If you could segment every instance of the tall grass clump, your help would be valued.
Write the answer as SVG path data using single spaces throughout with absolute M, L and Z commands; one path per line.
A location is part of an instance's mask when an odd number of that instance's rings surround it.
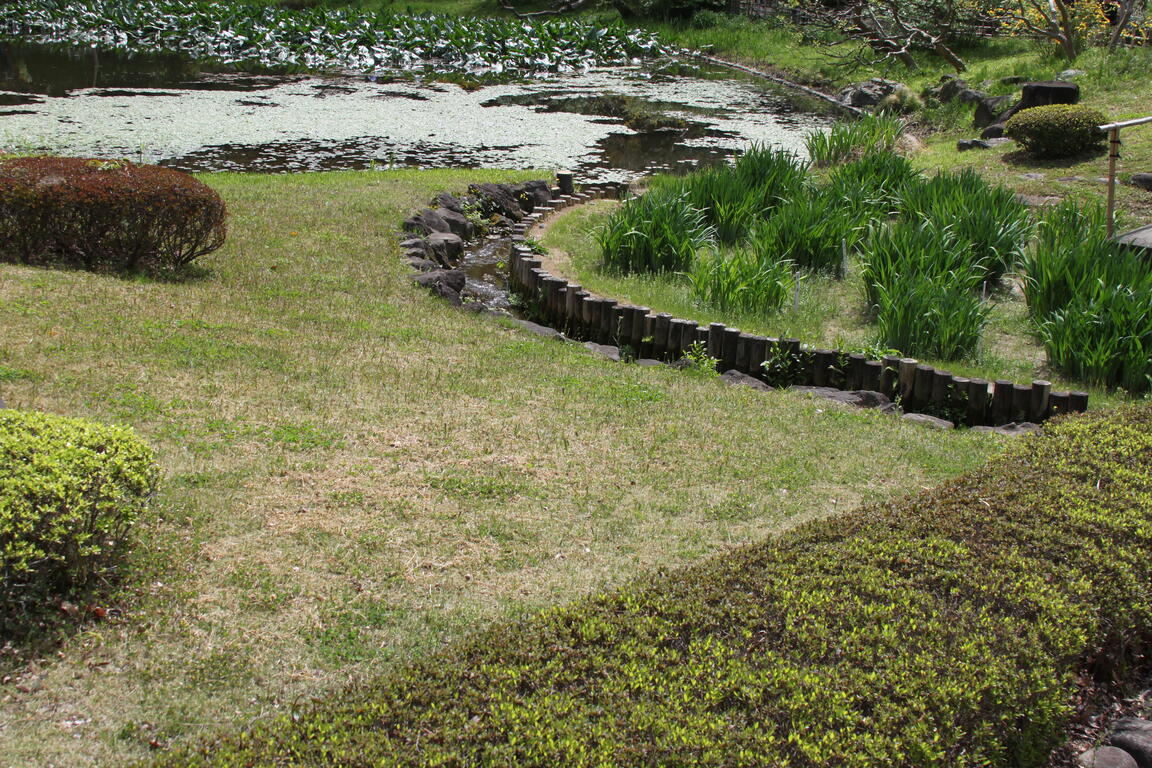
M 823 190 L 809 190 L 780 206 L 768 220 L 754 231 L 751 237 L 752 246 L 762 260 L 789 259 L 800 269 L 841 278 L 844 274 L 846 252 L 856 250 L 867 228 L 866 219 L 859 210 L 843 204 L 841 200 Z
M 735 160 L 734 173 L 738 181 L 754 192 L 763 211 L 770 211 L 783 202 L 789 200 L 803 189 L 807 181 L 808 163 L 791 153 L 766 145 L 754 144 Z
M 874 225 L 870 232 L 861 265 L 861 273 L 867 304 L 873 310 L 880 304 L 880 289 L 890 290 L 901 280 L 916 277 L 940 278 L 947 276 L 953 285 L 967 291 L 975 291 L 981 284 L 984 272 L 982 262 L 973 258 L 971 252 L 964 247 L 952 228 L 930 221 L 912 222 L 900 221 L 889 225 Z
M 959 359 L 975 355 L 991 307 L 976 293 L 953 281 L 950 274 L 942 276 L 913 275 L 904 277 L 888 285 L 877 285 L 876 323 L 880 345 L 902 350 L 908 355 L 941 359 Z
M 703 213 L 688 202 L 685 194 L 673 188 L 657 188 L 640 197 L 633 197 L 613 213 L 597 235 L 603 267 L 609 270 L 624 273 L 646 272 L 653 273 L 683 272 L 689 269 L 698 251 L 711 245 L 714 237 L 713 229 L 706 224 Z
M 984 265 L 986 279 L 994 283 L 1014 268 L 1033 231 L 1034 223 L 1026 205 L 1009 189 L 988 183 L 970 168 L 958 173 L 943 172 L 930 179 L 907 185 L 903 190 L 902 213 L 909 220 L 931 220 L 938 224 L 951 226 L 956 237 L 971 249 L 973 258 Z
M 878 151 L 846 163 L 830 172 L 826 189 L 828 193 L 838 199 L 840 205 L 851 208 L 863 215 L 875 218 L 891 216 L 896 213 L 908 189 L 920 182 L 920 176 L 908 159 L 892 151 Z
M 893 150 L 905 126 L 904 121 L 894 115 L 878 113 L 868 115 L 856 120 L 836 122 L 827 132 L 812 132 L 805 138 L 805 146 L 812 163 L 818 167 L 827 167 L 877 151 L 883 152 Z
M 1107 285 L 1099 280 L 1093 290 L 1077 296 L 1062 309 L 1055 310 L 1039 324 L 1039 333 L 1050 363 L 1066 373 L 1090 384 L 1107 387 L 1118 386 L 1135 393 L 1152 390 L 1152 288 L 1146 287 L 1134 289 L 1123 285 Z
M 795 285 L 794 266 L 790 261 L 778 259 L 762 259 L 752 250 L 741 250 L 725 255 L 715 253 L 701 255 L 689 276 L 694 297 L 703 304 L 721 311 L 768 314 L 777 310 L 786 303 L 792 294 Z

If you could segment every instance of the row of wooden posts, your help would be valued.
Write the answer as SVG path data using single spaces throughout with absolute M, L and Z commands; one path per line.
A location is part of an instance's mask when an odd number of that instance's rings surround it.
M 1082 392 L 1053 391 L 1050 382 L 1038 380 L 1027 385 L 957 376 L 909 358 L 887 356 L 875 361 L 862 354 L 806 347 L 797 339 L 752 335 L 716 322 L 704 327 L 692 321 L 590 294 L 579 285 L 548 273 L 524 239 L 524 233 L 549 212 L 596 197 L 614 194 L 614 190 L 597 190 L 581 195 L 567 194 L 562 184 L 553 205 L 537 210 L 514 236 L 509 264 L 510 286 L 541 321 L 572 338 L 627 348 L 635 357 L 672 361 L 682 358 L 695 343 L 719 362 L 720 371 L 736 370 L 772 383 L 877 391 L 899 402 L 906 412 L 928 411 L 971 426 L 1043 421 L 1059 413 L 1086 411 L 1089 394 Z

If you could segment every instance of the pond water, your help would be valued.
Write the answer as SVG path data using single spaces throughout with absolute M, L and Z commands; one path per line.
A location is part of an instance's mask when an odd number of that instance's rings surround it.
M 627 181 L 641 174 L 716 163 L 756 141 L 802 152 L 804 134 L 825 124 L 825 119 L 793 109 L 786 96 L 762 84 L 679 67 L 674 73 L 636 67 L 616 68 L 477 87 L 407 78 L 210 73 L 176 56 L 130 58 L 92 50 L 65 50 L 18 43 L 0 43 L 0 149 L 32 150 L 159 163 L 191 171 L 231 170 L 277 172 L 398 167 L 478 167 L 571 169 L 581 181 Z

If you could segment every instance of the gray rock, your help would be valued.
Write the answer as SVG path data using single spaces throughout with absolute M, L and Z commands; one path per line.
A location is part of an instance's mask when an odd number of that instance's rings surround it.
M 1005 126 L 1004 123 L 997 122 L 990 125 L 983 129 L 980 135 L 980 138 L 986 140 L 995 139 L 1004 137 Z
M 448 230 L 465 240 L 470 240 L 475 234 L 475 226 L 463 214 L 447 208 L 439 208 L 433 212 L 443 220 L 448 226 Z
M 431 202 L 438 207 L 447 209 L 457 213 L 463 213 L 464 209 L 463 205 L 464 201 L 446 192 L 442 192 Z
M 1088 750 L 1077 757 L 1076 765 L 1080 768 L 1139 768 L 1139 764 L 1132 755 L 1122 749 L 1109 746 L 1105 746 Z
M 1023 76 L 1008 76 L 1000 78 L 999 82 L 1004 85 L 1015 85 L 1027 82 L 1027 78 Z
M 990 433 L 1011 436 L 1017 436 L 1031 434 L 1042 431 L 1042 427 L 1038 424 L 1030 422 L 1024 422 L 1018 423 L 1012 422 L 999 426 L 976 426 L 972 427 L 972 431 L 984 433 Z
M 464 247 L 463 241 L 459 236 L 449 232 L 437 232 L 429 235 L 427 239 L 429 254 L 442 265 L 449 267 L 454 266 L 463 255 Z
M 723 373 L 720 377 L 723 381 L 732 386 L 746 386 L 759 391 L 773 391 L 772 387 L 756 378 L 733 369 Z
M 1139 768 L 1152 768 L 1152 722 L 1141 718 L 1127 717 L 1117 721 L 1113 733 L 1107 740 L 1109 746 L 1117 747 L 1129 753 L 1134 759 Z
M 549 204 L 552 198 L 551 188 L 547 181 L 540 180 L 531 180 L 515 186 L 514 188 L 521 202 L 521 207 L 529 212 L 533 211 L 536 207 Z
M 565 340 L 563 334 L 552 328 L 535 323 L 530 321 L 514 318 L 514 320 L 520 327 L 529 332 L 545 338 L 560 340 Z
M 479 199 L 482 211 L 485 215 L 498 214 L 516 222 L 522 221 L 526 212 L 517 198 L 517 193 L 512 185 L 491 183 L 471 184 L 468 190 Z
M 995 147 L 1004 145 L 1012 142 L 1012 139 L 1005 137 L 999 137 L 995 138 L 984 139 L 990 146 Z
M 447 222 L 437 213 L 430 209 L 424 209 L 404 221 L 402 227 L 404 231 L 425 235 L 437 232 L 449 232 L 450 228 Z
M 1039 172 L 1030 172 L 1026 173 L 1020 174 L 1020 177 L 1026 180 L 1035 181 L 1040 181 L 1046 179 L 1046 174 Z
M 430 260 L 419 257 L 410 256 L 407 259 L 408 264 L 415 270 L 423 272 L 428 272 L 438 270 L 440 269 L 440 265 Z
M 925 414 L 917 413 L 906 413 L 901 417 L 907 421 L 919 424 L 936 429 L 945 430 L 949 430 L 954 429 L 955 425 L 950 421 Z
M 430 288 L 437 284 L 442 283 L 448 286 L 458 293 L 463 290 L 466 282 L 466 278 L 464 272 L 460 270 L 436 270 L 413 276 L 413 281 L 422 286 Z
M 1130 183 L 1136 187 L 1147 190 L 1152 191 L 1152 173 L 1142 172 L 1133 173 L 1130 179 Z
M 1086 71 L 1078 69 L 1068 69 L 1057 74 L 1055 79 L 1058 81 L 1070 81 L 1083 76 L 1088 75 Z
M 636 360 L 636 365 L 643 367 L 662 367 L 666 364 L 659 360 L 647 358 L 643 358 Z
M 419 250 L 422 254 L 427 252 L 427 242 L 422 238 L 409 238 L 400 242 L 400 249 L 407 251 Z
M 620 362 L 620 353 L 617 347 L 609 345 L 604 345 L 593 342 L 585 342 L 584 346 L 598 355 L 614 362 Z
M 988 141 L 980 139 L 971 139 L 967 140 L 958 140 L 956 146 L 957 152 L 962 152 L 975 149 L 989 149 L 993 146 Z
M 1013 97 L 1005 95 L 1006 96 L 986 97 L 977 100 L 972 125 L 976 128 L 984 128 L 993 124 L 1006 122 L 1010 115 L 1008 107 Z
M 881 393 L 867 390 L 841 390 L 831 387 L 817 387 L 798 386 L 792 387 L 793 391 L 801 392 L 826 399 L 862 408 L 871 408 L 882 409 L 891 404 L 890 399 Z
M 1078 84 L 1056 80 L 1058 81 L 1039 81 L 1025 83 L 1022 87 L 1022 94 L 1021 99 L 1013 109 L 1013 113 L 1038 106 L 1057 104 L 1077 104 L 1080 96 L 1080 90 Z
M 837 96 L 837 100 L 844 105 L 860 108 L 874 107 L 898 88 L 903 86 L 900 83 L 882 78 L 873 78 L 867 81 L 850 86 L 842 90 Z

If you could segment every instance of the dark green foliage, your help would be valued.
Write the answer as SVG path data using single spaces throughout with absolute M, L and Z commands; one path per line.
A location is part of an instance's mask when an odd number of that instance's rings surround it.
M 597 235 L 602 254 L 602 262 L 606 268 L 626 273 L 637 272 L 672 272 L 685 271 L 691 267 L 697 251 L 709 245 L 713 238 L 713 230 L 706 225 L 703 213 L 688 203 L 685 195 L 674 188 L 655 188 L 643 196 L 631 198 L 613 214 Z
M 941 226 L 950 226 L 959 241 L 967 243 L 972 252 L 972 258 L 984 265 L 986 279 L 994 283 L 1014 267 L 1033 230 L 1033 223 L 1026 205 L 1009 189 L 988 183 L 971 169 L 956 173 L 943 172 L 932 178 L 907 185 L 902 191 L 902 215 L 911 221 L 930 220 Z
M 843 205 L 871 218 L 885 217 L 895 213 L 909 188 L 915 187 L 920 178 L 908 159 L 892 151 L 878 151 L 867 154 L 856 160 L 848 162 L 833 170 L 829 175 L 827 193 Z
M 130 430 L 47 414 L 0 409 L 0 632 L 0 640 L 14 638 L 44 611 L 48 601 L 74 597 L 113 574 L 131 531 L 159 479 L 152 452 Z
M 875 152 L 889 152 L 893 150 L 904 129 L 904 122 L 899 118 L 888 114 L 872 113 L 858 119 L 838 121 L 827 132 L 813 132 L 806 137 L 805 143 L 807 152 L 813 164 L 819 167 L 830 166 Z
M 795 281 L 792 262 L 775 258 L 762 258 L 756 251 L 741 250 L 727 255 L 713 254 L 698 257 L 690 276 L 694 297 L 703 304 L 725 312 L 730 311 L 768 314 L 778 309 L 791 298 Z
M 226 211 L 224 202 L 214 190 L 188 174 L 159 166 L 137 165 L 127 161 L 108 161 L 58 157 L 23 157 L 0 160 L 0 260 L 29 264 L 56 264 L 93 270 L 124 271 L 143 269 L 156 272 L 176 270 L 223 245 L 226 232 Z
M 1043 435 L 1019 442 L 993 464 L 938 489 L 799 527 L 790 533 L 674 573 L 657 572 L 617 591 L 551 610 L 517 626 L 499 625 L 370 685 L 349 690 L 246 732 L 158 758 L 158 765 L 433 766 L 797 766 L 837 768 L 960 768 L 1043 765 L 1069 719 L 1076 675 L 1086 669 L 1121 675 L 1152 635 L 1152 406 L 1052 421 Z
M 1075 156 L 1104 146 L 1105 134 L 1097 130 L 1098 126 L 1105 124 L 1109 121 L 1103 113 L 1083 105 L 1055 104 L 1026 109 L 1012 116 L 1005 125 L 1005 134 L 1014 140 L 1033 156 L 1039 158 L 1058 158 Z
M 843 277 L 845 252 L 855 250 L 867 227 L 864 214 L 826 191 L 820 190 L 808 190 L 795 196 L 792 200 L 778 207 L 770 218 L 753 232 L 751 239 L 754 249 L 762 260 L 788 259 L 798 267 L 807 271 Z

